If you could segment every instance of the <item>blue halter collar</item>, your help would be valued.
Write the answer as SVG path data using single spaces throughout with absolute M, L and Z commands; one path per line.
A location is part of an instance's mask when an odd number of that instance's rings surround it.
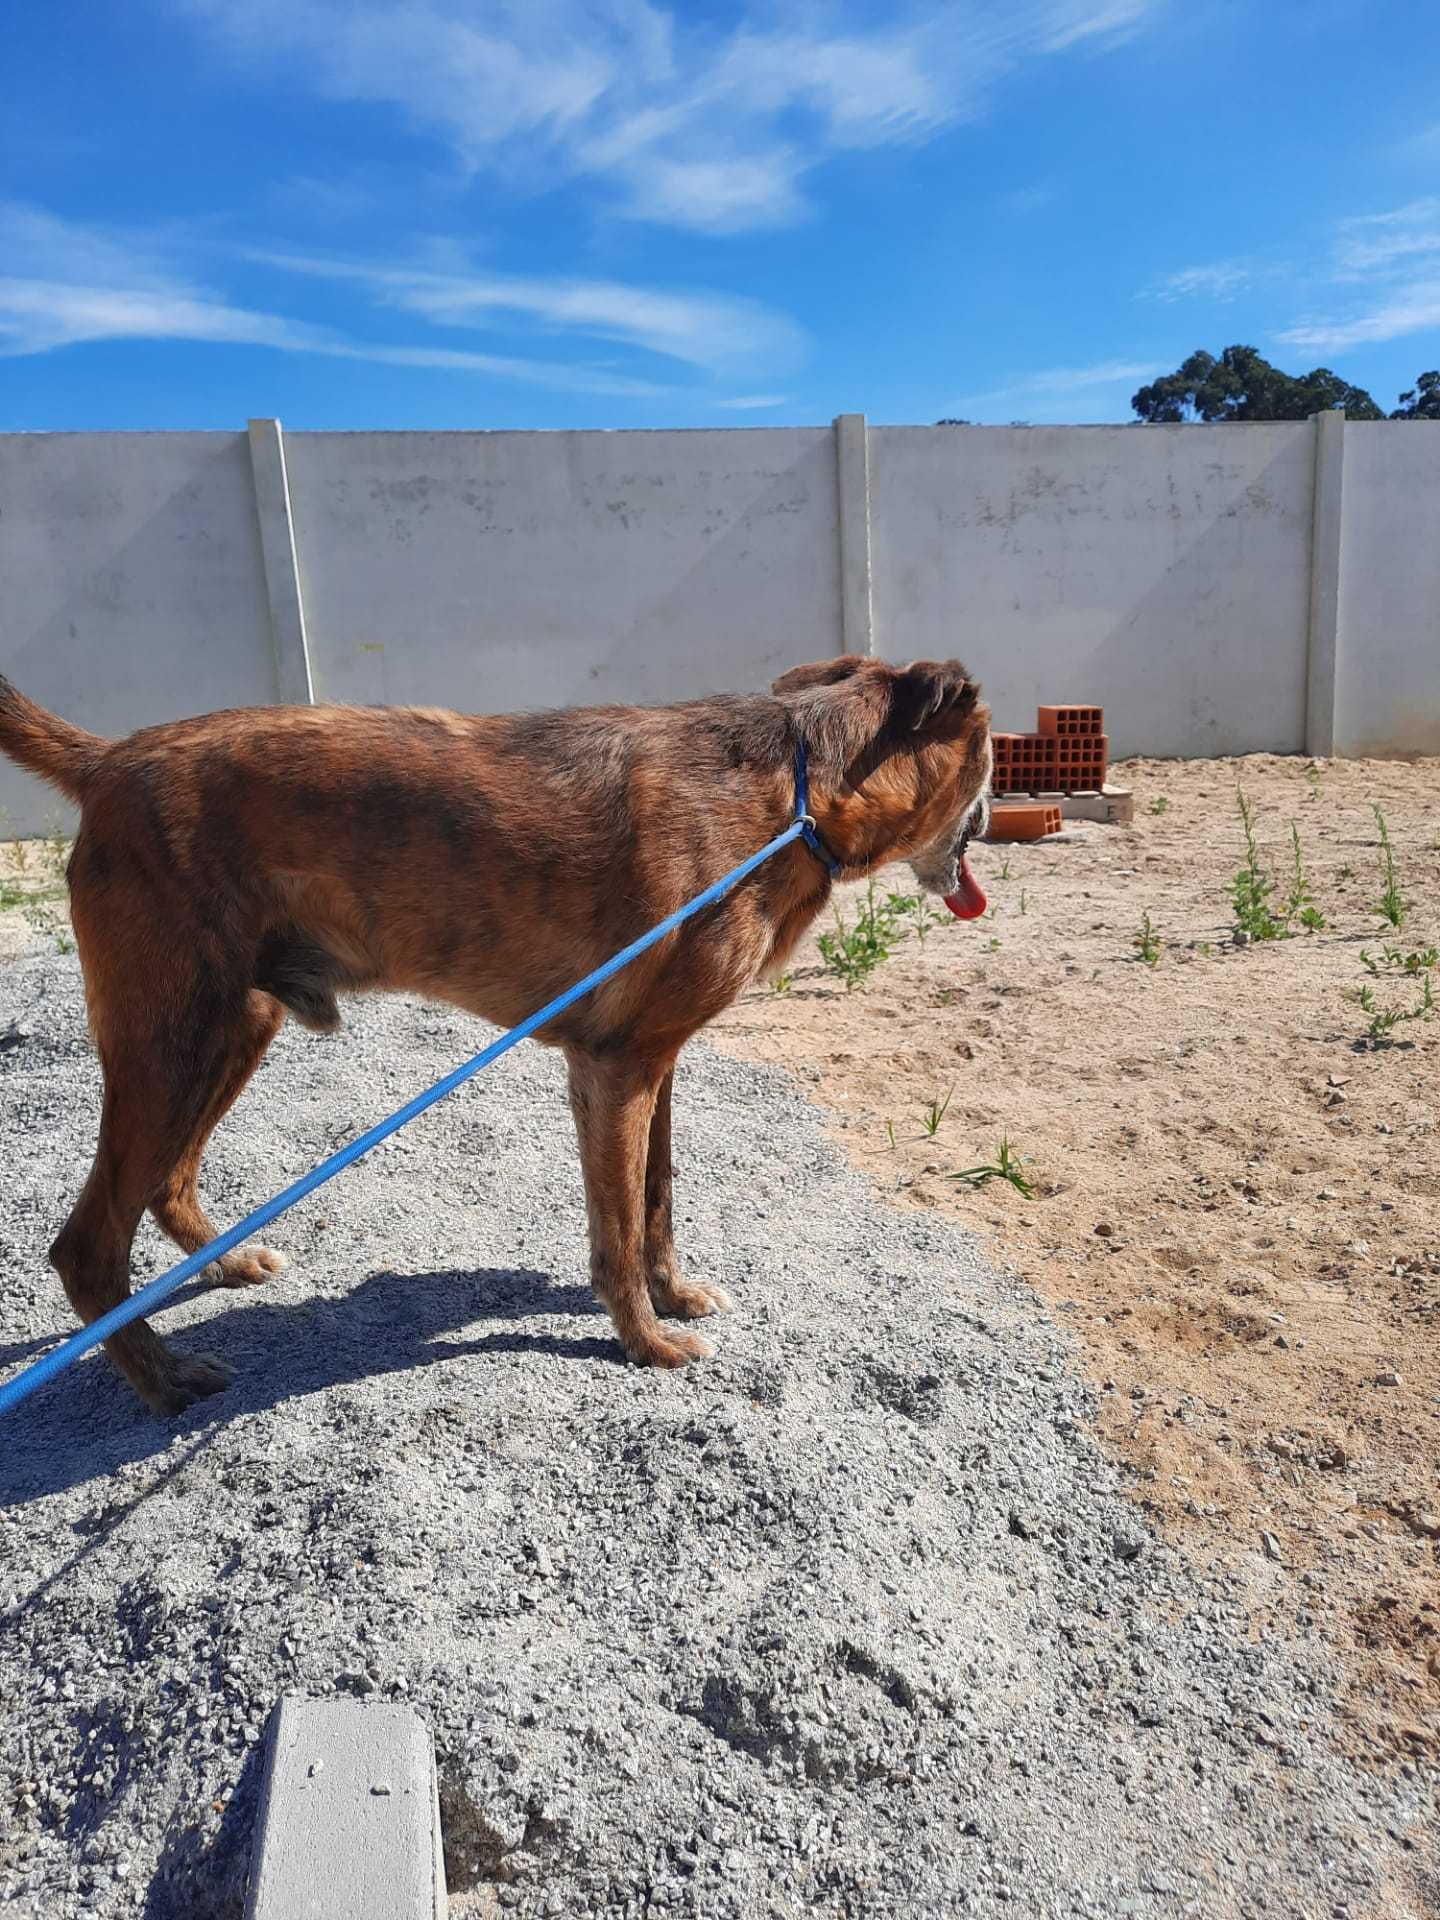
M 807 752 L 803 740 L 797 740 L 795 757 L 796 817 L 801 824 L 803 840 L 813 855 L 825 865 L 833 877 L 838 878 L 842 871 L 842 864 L 825 844 L 818 832 L 815 821 L 809 810 Z

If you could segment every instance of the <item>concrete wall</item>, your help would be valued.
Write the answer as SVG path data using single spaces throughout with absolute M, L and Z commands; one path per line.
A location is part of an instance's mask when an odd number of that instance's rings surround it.
M 1103 703 L 1113 754 L 1200 755 L 1303 748 L 1314 432 L 1304 423 L 1248 427 L 871 429 L 870 457 L 875 649 L 885 657 L 957 653 L 980 673 L 1000 727 L 1028 731 L 1038 702 Z
M 1440 753 L 1440 423 L 1347 423 L 1344 439 L 1344 499 L 1340 553 L 1340 653 L 1337 671 L 1335 751 L 1345 756 Z
M 725 432 L 420 434 L 403 433 L 301 434 L 286 436 L 290 496 L 314 683 L 320 699 L 450 705 L 478 710 L 609 701 L 669 701 L 706 690 L 763 688 L 793 660 L 835 652 L 840 619 L 835 454 L 829 429 Z
M 269 701 L 275 697 L 271 638 L 247 439 L 244 433 L 0 434 L 0 668 L 35 699 L 98 731 L 120 734 L 153 722 L 224 706 Z M 59 796 L 0 757 L 0 832 L 37 832 L 71 813 Z
M 665 700 L 720 687 L 761 688 L 785 665 L 849 648 L 896 657 L 960 653 L 984 680 L 1001 726 L 1028 727 L 1040 699 L 1104 703 L 1114 752 L 1440 751 L 1440 425 L 1340 421 L 1206 428 L 873 428 L 852 414 L 823 429 L 547 434 L 288 434 L 256 421 L 248 434 L 0 435 L 0 668 L 42 701 L 103 733 L 225 705 L 292 699 L 426 702 L 482 709 L 603 700 Z M 12 830 L 38 831 L 63 812 L 59 799 L 0 760 L 0 801 Z

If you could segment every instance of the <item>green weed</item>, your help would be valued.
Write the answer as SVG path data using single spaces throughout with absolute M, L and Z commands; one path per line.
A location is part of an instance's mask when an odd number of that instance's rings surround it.
M 955 1091 L 953 1083 L 943 1098 L 933 1098 L 922 1113 L 921 1122 L 924 1129 L 925 1137 L 934 1138 L 938 1132 L 947 1112 Z
M 1162 815 L 1169 809 L 1169 799 L 1163 795 L 1159 795 L 1151 801 L 1148 811 L 1153 815 Z
M 1290 888 L 1282 910 L 1282 918 L 1285 923 L 1295 920 L 1308 931 L 1322 931 L 1326 925 L 1324 916 L 1315 904 L 1304 865 L 1301 844 L 1297 825 L 1292 821 L 1291 831 L 1293 866 Z
M 1235 933 L 1251 943 L 1291 938 L 1298 924 L 1310 931 L 1322 931 L 1327 922 L 1314 900 L 1305 866 L 1297 824 L 1291 823 L 1292 869 L 1286 894 L 1278 901 L 1276 879 L 1263 867 L 1256 837 L 1254 809 L 1241 789 L 1236 791 L 1245 842 L 1245 864 L 1235 873 L 1230 887 Z
M 1399 971 L 1410 977 L 1417 977 L 1430 971 L 1440 964 L 1440 949 L 1434 946 L 1405 953 L 1397 947 L 1386 944 L 1379 961 L 1365 949 L 1361 949 L 1359 956 L 1362 963 L 1371 974 L 1377 976 L 1389 971 Z
M 1138 958 L 1152 968 L 1157 965 L 1161 955 L 1161 949 L 1157 940 L 1150 914 L 1148 910 L 1143 913 L 1142 923 L 1135 936 L 1136 953 Z
M 1007 1135 L 1003 1135 L 999 1144 L 996 1160 L 954 1173 L 949 1177 L 977 1189 L 995 1178 L 1010 1183 L 1023 1198 L 1033 1199 L 1036 1191 L 1024 1172 L 1025 1160 L 1012 1149 Z
M 1234 874 L 1231 893 L 1235 930 L 1251 941 L 1267 941 L 1284 937 L 1284 928 L 1272 911 L 1270 903 L 1276 884 L 1262 869 L 1254 828 L 1254 811 L 1243 790 L 1237 790 L 1237 800 L 1242 821 L 1246 850 L 1246 864 Z
M 1384 815 L 1379 806 L 1373 808 L 1379 835 L 1382 857 L 1382 876 L 1384 880 L 1384 890 L 1376 908 L 1380 918 L 1398 932 L 1403 928 L 1409 904 L 1402 893 L 1398 880 L 1393 849 Z
M 770 982 L 771 991 L 779 996 L 789 992 L 793 983 L 793 975 L 787 971 L 774 976 Z
M 887 896 L 886 907 L 893 920 L 906 922 L 923 947 L 929 931 L 935 926 L 944 924 L 945 916 L 934 909 L 926 895 L 891 894 Z
M 1373 988 L 1368 984 L 1359 988 L 1355 996 L 1360 1007 L 1369 1017 L 1367 1036 L 1373 1046 L 1389 1043 L 1391 1034 L 1397 1026 L 1410 1021 L 1428 1019 L 1435 1009 L 1431 976 L 1427 972 L 1423 977 L 1422 995 L 1418 1004 L 1411 1008 L 1380 1008 L 1375 1000 Z
M 835 932 L 821 935 L 818 943 L 826 968 L 844 983 L 847 993 L 862 985 L 887 958 L 902 936 L 888 903 L 877 901 L 873 879 L 868 886 L 865 904 L 859 910 L 854 926 L 847 926 L 843 915 L 837 907 Z

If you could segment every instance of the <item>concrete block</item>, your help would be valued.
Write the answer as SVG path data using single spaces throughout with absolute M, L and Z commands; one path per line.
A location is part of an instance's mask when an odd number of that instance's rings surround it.
M 252 1860 L 246 1920 L 444 1920 L 447 1907 L 433 1746 L 428 1730 L 409 1706 L 347 1699 L 312 1700 L 286 1694 L 273 1712 Z
M 1096 821 L 1107 824 L 1130 825 L 1134 818 L 1134 799 L 1132 791 L 1107 785 L 1098 791 L 1067 794 L 1060 801 L 1064 819 Z

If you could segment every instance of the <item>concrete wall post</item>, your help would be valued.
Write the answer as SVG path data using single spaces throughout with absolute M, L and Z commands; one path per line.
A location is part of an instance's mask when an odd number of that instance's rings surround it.
M 834 422 L 836 444 L 841 593 L 841 640 L 843 652 L 869 655 L 875 652 L 873 620 L 868 428 L 864 413 L 839 414 Z
M 283 704 L 313 704 L 315 698 L 307 640 L 281 424 L 277 418 L 258 418 L 247 422 L 274 654 L 276 698 Z
M 1342 409 L 1331 409 L 1312 416 L 1315 438 L 1314 489 L 1307 658 L 1305 747 L 1311 756 L 1330 757 L 1334 751 L 1337 729 L 1337 694 L 1340 636 L 1340 593 L 1345 417 Z

